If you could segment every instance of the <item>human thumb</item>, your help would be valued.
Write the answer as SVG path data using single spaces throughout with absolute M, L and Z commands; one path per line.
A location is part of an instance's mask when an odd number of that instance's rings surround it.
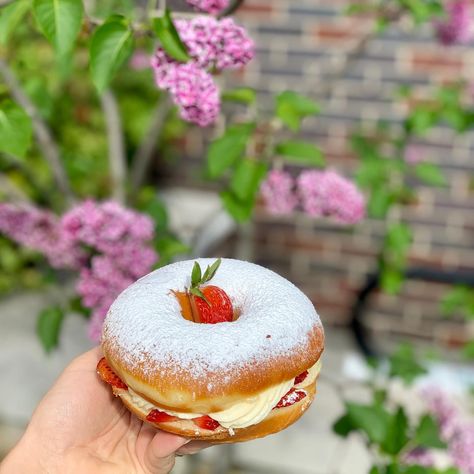
M 190 441 L 189 440 L 176 435 L 165 432 L 159 431 L 155 435 L 149 444 L 145 452 L 144 462 L 147 470 L 152 474 L 168 474 L 174 466 L 175 458 L 175 452 Z

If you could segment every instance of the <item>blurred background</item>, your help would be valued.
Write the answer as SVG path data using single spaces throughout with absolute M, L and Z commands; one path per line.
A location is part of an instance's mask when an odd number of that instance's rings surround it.
M 0 390 L 11 395 L 0 407 L 0 459 L 22 434 L 37 403 L 70 359 L 97 343 L 103 319 L 113 299 L 138 277 L 172 261 L 200 256 L 221 256 L 249 260 L 274 270 L 296 284 L 312 300 L 326 326 L 327 342 L 316 400 L 308 414 L 291 428 L 268 438 L 230 447 L 215 447 L 197 456 L 177 460 L 176 473 L 269 473 L 474 474 L 473 368 L 474 346 L 474 83 L 474 4 L 468 0 L 404 0 L 352 2 L 348 0 L 149 1 L 75 1 L 66 36 L 59 39 L 45 17 L 27 0 L 0 2 Z

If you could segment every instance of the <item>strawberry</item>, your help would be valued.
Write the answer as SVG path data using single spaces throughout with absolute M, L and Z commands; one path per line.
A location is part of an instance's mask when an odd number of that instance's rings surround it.
M 308 374 L 308 372 L 307 370 L 299 374 L 295 379 L 294 384 L 297 385 L 304 381 L 306 378 Z
M 157 409 L 152 409 L 149 413 L 146 418 L 147 421 L 155 423 L 168 422 L 170 422 L 178 420 L 178 418 L 174 416 L 168 414 L 164 412 Z
M 305 396 L 306 398 L 306 392 L 303 390 L 299 390 L 292 388 L 286 393 L 274 408 L 281 408 L 290 406 L 298 402 L 304 398 Z
M 234 311 L 229 297 L 223 289 L 213 285 L 209 285 L 201 288 L 200 285 L 206 283 L 213 278 L 221 262 L 220 258 L 207 268 L 203 275 L 199 265 L 196 261 L 192 270 L 191 281 L 191 286 L 187 293 L 190 300 L 193 317 L 193 321 L 201 323 L 212 324 L 223 322 L 231 322 L 234 318 Z
M 203 415 L 203 416 L 197 418 L 193 418 L 192 421 L 199 427 L 203 429 L 205 429 L 213 431 L 219 427 L 220 425 L 218 422 L 207 415 Z
M 213 285 L 210 285 L 205 287 L 201 290 L 205 298 L 193 295 L 193 302 L 199 316 L 199 322 L 209 324 L 213 324 L 227 321 L 229 322 L 233 320 L 233 308 L 230 299 L 223 289 Z
M 108 364 L 105 358 L 103 358 L 98 362 L 96 370 L 101 379 L 105 382 L 114 387 L 121 389 L 128 389 L 127 385 L 115 374 Z

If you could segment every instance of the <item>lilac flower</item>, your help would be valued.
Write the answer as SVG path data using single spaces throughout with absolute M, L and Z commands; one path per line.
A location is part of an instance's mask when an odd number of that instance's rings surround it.
M 345 224 L 355 224 L 364 218 L 365 214 L 365 201 L 362 194 L 353 183 L 332 170 L 324 171 L 307 170 L 301 173 L 297 180 L 298 193 L 302 203 L 303 210 L 310 215 L 316 217 L 328 216 L 333 218 L 338 222 Z
M 403 460 L 405 464 L 412 465 L 418 465 L 428 467 L 434 466 L 434 457 L 432 453 L 427 449 L 423 447 L 418 447 L 408 452 L 405 456 Z
M 424 154 L 423 150 L 420 146 L 412 144 L 410 144 L 405 148 L 404 159 L 407 164 L 414 165 L 424 161 Z
M 442 44 L 447 46 L 459 43 L 462 44 L 467 43 L 473 38 L 473 21 L 471 9 L 470 0 L 452 0 L 446 8 L 448 17 L 446 20 L 435 22 L 435 26 L 437 38 Z
M 212 17 L 205 17 L 201 16 L 190 20 L 180 19 L 176 20 L 175 24 L 181 38 L 188 50 L 191 60 L 185 64 L 180 63 L 168 56 L 162 48 L 158 48 L 151 62 L 157 86 L 170 92 L 173 100 L 180 110 L 182 119 L 198 124 L 203 127 L 215 121 L 220 109 L 220 105 L 218 89 L 209 72 L 217 70 L 238 68 L 245 65 L 253 58 L 255 47 L 253 42 L 244 29 L 238 25 L 231 19 L 218 20 Z
M 229 0 L 187 0 L 187 3 L 194 7 L 197 11 L 206 12 L 212 14 L 217 14 L 227 8 L 229 4 Z
M 141 50 L 136 50 L 130 59 L 129 64 L 131 68 L 131 69 L 139 71 L 142 70 L 146 69 L 150 67 L 150 57 L 148 53 L 145 52 L 147 51 Z
M 461 414 L 460 410 L 456 408 L 446 393 L 439 390 L 432 390 L 429 393 L 425 393 L 429 409 L 438 421 L 440 428 L 440 433 L 441 437 L 448 445 L 448 451 L 454 464 L 461 469 L 462 474 L 474 474 L 474 421 Z
M 66 241 L 63 237 L 58 219 L 55 215 L 48 211 L 24 205 L 22 206 L 5 203 L 0 203 L 0 233 L 2 233 L 14 241 L 18 243 L 43 254 L 54 268 L 77 268 L 82 257 L 82 253 L 80 249 L 76 248 L 73 243 Z
M 169 89 L 174 102 L 178 105 L 181 117 L 185 120 L 195 123 L 202 127 L 208 126 L 216 120 L 220 110 L 220 98 L 218 89 L 212 78 L 212 76 L 194 63 L 189 63 L 176 66 L 175 75 L 175 81 Z
M 148 243 L 153 237 L 153 223 L 149 217 L 123 207 L 114 201 L 99 203 L 89 200 L 77 206 L 63 216 L 61 223 L 64 238 L 78 246 L 87 246 L 90 250 L 91 256 L 88 264 L 82 267 L 76 289 L 84 306 L 92 310 L 89 335 L 96 342 L 100 334 L 99 329 L 113 300 L 136 279 L 148 273 L 157 260 L 157 255 Z
M 59 219 L 50 212 L 26 206 L 21 207 L 8 204 L 0 204 L 0 231 L 18 243 L 41 252 L 54 268 L 65 268 L 80 271 L 76 289 L 84 306 L 92 310 L 89 332 L 89 336 L 95 341 L 99 340 L 102 323 L 111 304 L 118 295 L 135 280 L 149 272 L 159 258 L 149 243 L 154 236 L 154 228 L 152 220 L 147 216 L 126 208 L 113 201 L 99 203 L 88 200 L 77 205 Z
M 298 204 L 298 200 L 294 190 L 294 180 L 290 174 L 284 171 L 278 170 L 271 170 L 266 179 L 261 186 L 261 193 L 265 203 L 266 209 L 272 214 L 288 214 L 292 212 Z

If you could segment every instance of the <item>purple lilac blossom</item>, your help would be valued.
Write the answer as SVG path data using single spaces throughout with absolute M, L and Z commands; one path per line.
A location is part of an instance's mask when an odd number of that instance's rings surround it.
M 455 466 L 459 468 L 463 474 L 474 474 L 474 421 L 461 414 L 460 410 L 454 405 L 447 394 L 439 390 L 429 390 L 424 395 L 428 402 L 429 409 L 434 416 L 438 421 L 440 429 L 440 437 L 448 444 L 448 451 Z
M 416 447 L 410 451 L 404 456 L 403 461 L 405 464 L 412 465 L 417 465 L 427 467 L 432 467 L 434 464 L 434 457 L 432 452 L 427 449 L 423 447 Z
M 449 46 L 455 44 L 462 44 L 467 43 L 473 38 L 473 20 L 470 2 L 470 0 L 451 0 L 446 8 L 447 19 L 435 22 L 436 35 L 439 41 L 444 45 Z
M 424 155 L 424 150 L 419 145 L 409 144 L 405 149 L 404 155 L 404 159 L 407 164 L 414 165 L 424 161 L 425 156 Z
M 0 204 L 0 232 L 18 243 L 38 251 L 44 255 L 53 267 L 71 269 L 79 271 L 79 278 L 76 289 L 84 307 L 91 309 L 91 318 L 88 330 L 90 339 L 97 342 L 100 338 L 102 324 L 109 307 L 118 294 L 140 277 L 150 272 L 159 257 L 150 245 L 154 235 L 154 226 L 152 220 L 147 216 L 126 208 L 115 202 L 109 201 L 101 203 L 86 199 L 59 218 L 49 212 L 31 207 Z
M 217 14 L 221 12 L 226 8 L 227 8 L 229 4 L 229 0 L 186 0 L 188 4 L 192 6 L 197 10 L 202 12 L 206 12 L 212 14 Z
M 268 173 L 266 180 L 261 184 L 261 192 L 265 206 L 269 213 L 282 215 L 291 213 L 296 207 L 298 203 L 298 200 L 294 190 L 295 183 L 293 177 L 287 172 L 280 170 L 273 170 Z
M 156 83 L 158 87 L 169 91 L 174 102 L 179 107 L 182 118 L 203 127 L 213 123 L 217 118 L 220 108 L 219 91 L 210 73 L 215 70 L 232 69 L 241 67 L 248 63 L 254 56 L 255 45 L 244 29 L 229 18 L 221 20 L 211 17 L 200 16 L 190 20 L 180 19 L 176 20 L 175 24 L 179 34 L 189 53 L 191 60 L 185 64 L 177 62 L 166 54 L 162 48 L 158 48 L 151 62 L 154 71 Z
M 339 223 L 348 224 L 354 224 L 365 218 L 365 200 L 363 195 L 352 182 L 332 170 L 322 171 L 308 170 L 302 172 L 297 180 L 297 184 L 298 192 L 303 210 L 310 215 L 314 217 L 322 217 L 326 216 L 331 217 Z
M 6 203 L 0 203 L 0 232 L 12 240 L 26 247 L 39 252 L 44 255 L 53 268 L 78 268 L 84 256 L 82 251 L 71 242 L 66 241 L 63 237 L 58 218 L 51 212 L 27 205 L 17 205 Z

